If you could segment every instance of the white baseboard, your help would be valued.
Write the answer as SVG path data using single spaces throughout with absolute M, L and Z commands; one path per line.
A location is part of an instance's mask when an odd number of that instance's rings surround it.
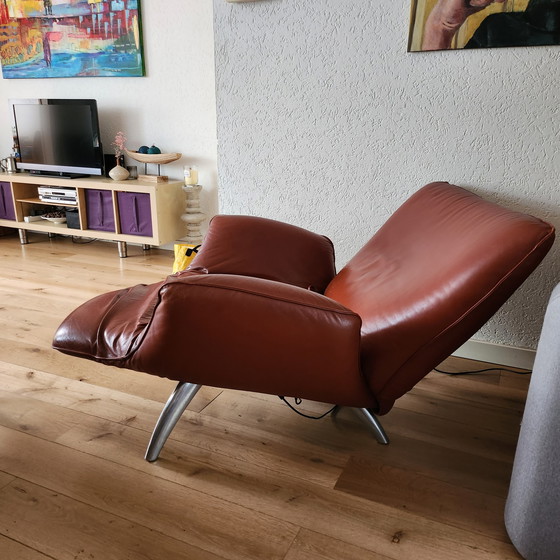
M 469 340 L 452 354 L 454 356 L 513 367 L 532 370 L 536 352 L 533 350 L 525 348 L 520 348 L 474 340 Z

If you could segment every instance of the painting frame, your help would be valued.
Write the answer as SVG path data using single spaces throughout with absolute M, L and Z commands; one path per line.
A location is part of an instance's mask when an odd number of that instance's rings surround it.
M 0 59 L 3 79 L 98 77 L 145 77 L 145 69 L 141 6 L 140 0 L 0 0 Z
M 469 49 L 560 45 L 560 0 L 411 0 L 408 52 Z

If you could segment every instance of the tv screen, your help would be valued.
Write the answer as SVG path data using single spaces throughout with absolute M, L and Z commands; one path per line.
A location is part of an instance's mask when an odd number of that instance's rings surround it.
M 20 160 L 17 164 L 17 168 L 31 173 L 71 177 L 103 174 L 103 153 L 101 145 L 96 101 L 89 99 L 25 99 L 23 100 L 11 100 L 20 156 Z

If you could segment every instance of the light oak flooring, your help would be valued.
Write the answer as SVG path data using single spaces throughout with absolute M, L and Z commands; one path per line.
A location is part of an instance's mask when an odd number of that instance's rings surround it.
M 168 380 L 104 366 L 60 354 L 49 348 L 53 333 L 63 318 L 80 303 L 97 294 L 133 284 L 157 282 L 171 272 L 172 252 L 156 250 L 144 253 L 139 246 L 129 246 L 129 258 L 119 259 L 114 243 L 75 244 L 68 238 L 30 234 L 30 245 L 21 246 L 16 236 L 0 237 L 0 556 L 1 560 L 248 560 L 494 560 L 519 559 L 504 530 L 503 509 L 529 376 L 496 372 L 455 378 L 433 372 L 381 419 L 392 440 L 390 446 L 379 446 L 352 411 L 344 408 L 334 419 L 308 420 L 295 415 L 276 397 L 207 388 L 202 389 L 173 432 L 156 464 L 143 461 L 143 454 L 157 416 L 175 384 Z M 448 359 L 441 367 L 460 370 L 486 365 L 459 359 Z M 309 413 L 326 410 L 326 405 L 304 402 L 302 408 Z M 185 360 L 193 351 L 185 340 Z

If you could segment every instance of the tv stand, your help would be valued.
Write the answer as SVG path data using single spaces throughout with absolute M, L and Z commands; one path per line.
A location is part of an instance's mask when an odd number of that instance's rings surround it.
M 138 180 L 115 181 L 104 177 L 91 177 L 72 179 L 24 173 L 0 173 L 0 227 L 18 228 L 21 244 L 29 243 L 27 233 L 31 231 L 47 233 L 51 237 L 58 234 L 114 241 L 118 244 L 119 256 L 127 257 L 127 243 L 140 244 L 145 250 L 151 246 L 160 246 L 185 236 L 185 225 L 181 218 L 187 204 L 182 181 L 171 181 L 164 184 Z M 75 205 L 68 202 L 46 202 L 39 198 L 38 186 L 50 186 L 58 188 L 72 188 L 76 190 L 77 198 Z M 74 209 L 74 222 L 58 224 L 33 216 L 41 211 L 41 206 L 51 210 L 69 211 Z

